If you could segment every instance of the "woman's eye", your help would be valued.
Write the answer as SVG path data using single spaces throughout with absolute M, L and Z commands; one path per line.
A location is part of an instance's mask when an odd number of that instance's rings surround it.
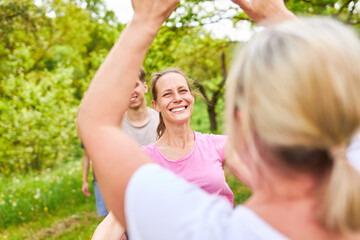
M 162 95 L 164 96 L 162 97 L 170 96 L 170 93 L 166 93 Z
M 189 91 L 185 89 L 182 90 L 180 90 L 181 93 L 185 93 Z

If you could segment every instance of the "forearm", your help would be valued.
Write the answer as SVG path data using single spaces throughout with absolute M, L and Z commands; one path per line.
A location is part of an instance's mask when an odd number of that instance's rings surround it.
M 234 176 L 241 182 L 247 186 L 247 187 L 252 188 L 251 181 L 251 175 L 249 170 L 245 165 L 240 162 L 238 166 L 228 166 L 228 167 Z
M 230 143 L 231 142 L 227 142 L 226 146 L 225 157 L 225 166 L 229 168 L 229 169 L 236 178 L 240 181 L 247 186 L 251 188 L 251 173 L 247 165 L 240 158 Z

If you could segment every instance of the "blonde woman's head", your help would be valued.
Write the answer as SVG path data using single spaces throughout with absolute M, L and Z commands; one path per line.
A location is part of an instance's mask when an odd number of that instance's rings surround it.
M 260 156 L 263 149 L 269 150 L 276 157 L 278 164 L 287 168 L 317 174 L 321 173 L 327 183 L 325 189 L 327 194 L 322 200 L 325 207 L 319 213 L 320 218 L 327 227 L 342 232 L 360 230 L 360 179 L 358 175 L 347 163 L 344 156 L 335 159 L 331 154 L 333 149 L 347 146 L 360 125 L 360 44 L 356 34 L 343 25 L 333 20 L 322 18 L 313 18 L 287 22 L 264 30 L 253 38 L 245 47 L 232 67 L 227 87 L 227 107 L 228 131 L 232 140 L 236 142 L 237 136 L 233 135 L 241 127 L 246 137 L 246 142 L 251 148 L 256 149 Z M 357 197 L 350 178 L 339 179 L 344 173 L 359 180 Z M 334 181 L 341 182 L 346 189 L 342 196 L 337 196 Z M 242 118 L 241 125 L 234 117 L 237 111 L 241 112 Z M 266 158 L 261 155 L 262 159 L 266 162 Z

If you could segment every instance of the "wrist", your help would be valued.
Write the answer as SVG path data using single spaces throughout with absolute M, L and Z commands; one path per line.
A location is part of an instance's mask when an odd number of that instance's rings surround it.
M 136 27 L 136 28 L 139 33 L 139 34 L 146 35 L 151 39 L 155 38 L 155 37 L 162 25 L 163 21 L 160 19 L 148 19 L 142 15 L 138 14 L 135 13 L 130 23 L 128 24 L 132 27 Z
M 280 14 L 279 15 L 278 17 L 279 21 L 293 20 L 297 18 L 296 17 L 292 12 L 287 9 L 285 10 Z

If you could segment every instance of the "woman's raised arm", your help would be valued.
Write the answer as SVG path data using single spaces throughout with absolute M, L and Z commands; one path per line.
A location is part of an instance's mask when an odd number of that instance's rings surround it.
M 94 77 L 82 103 L 77 120 L 79 134 L 91 158 L 102 193 L 108 207 L 113 212 L 122 225 L 126 227 L 124 212 L 124 199 L 126 187 L 133 173 L 141 166 L 151 161 L 143 151 L 129 138 L 120 129 L 122 119 L 125 112 L 141 66 L 150 45 L 164 21 L 168 18 L 177 4 L 179 0 L 132 0 L 134 15 L 132 20 L 123 32 Z

